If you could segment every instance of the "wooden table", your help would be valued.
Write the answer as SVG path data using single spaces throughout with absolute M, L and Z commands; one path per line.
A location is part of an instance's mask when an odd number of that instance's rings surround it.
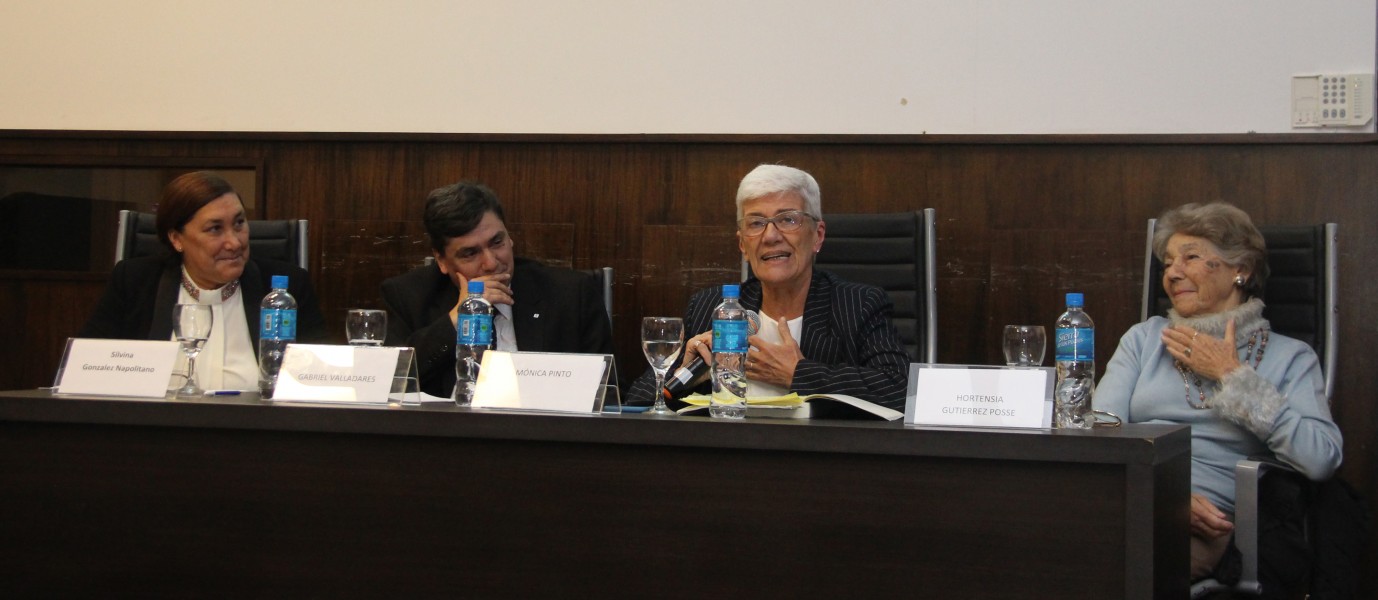
M 45 391 L 0 392 L 0 589 L 29 595 L 252 596 L 795 598 L 945 597 L 1178 598 L 1186 596 L 1190 437 L 1186 427 L 1140 425 L 1087 432 L 914 428 L 895 423 L 765 420 L 734 422 L 638 415 L 553 415 L 429 407 L 349 407 L 266 403 L 249 396 L 187 402 L 54 397 Z

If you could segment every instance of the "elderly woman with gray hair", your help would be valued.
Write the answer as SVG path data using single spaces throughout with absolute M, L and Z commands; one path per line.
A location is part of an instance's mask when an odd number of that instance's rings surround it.
M 1159 220 L 1153 240 L 1154 253 L 1164 264 L 1162 284 L 1173 304 L 1167 318 L 1155 316 L 1127 331 L 1110 361 L 1093 401 L 1096 408 L 1122 417 L 1126 422 L 1188 424 L 1192 433 L 1191 508 L 1190 512 L 1192 580 L 1199 579 L 1211 573 L 1226 551 L 1233 528 L 1235 462 L 1248 456 L 1271 455 L 1315 481 L 1329 478 L 1342 461 L 1342 435 L 1330 415 L 1319 358 L 1306 343 L 1271 332 L 1260 298 L 1268 273 L 1264 240 L 1245 212 L 1227 203 L 1189 204 L 1168 211 Z
M 815 257 L 824 243 L 826 227 L 821 211 L 821 195 L 816 180 L 805 171 L 781 165 L 759 165 L 741 180 L 736 196 L 737 236 L 740 249 L 752 269 L 752 278 L 741 284 L 740 301 L 743 308 L 760 313 L 761 323 L 758 333 L 749 337 L 745 369 L 748 397 L 774 396 L 794 392 L 803 395 L 819 393 L 846 394 L 903 411 L 909 358 L 890 319 L 894 307 L 883 289 L 846 281 L 814 267 Z M 683 366 L 698 358 L 712 364 L 712 311 L 722 300 L 720 286 L 697 291 L 689 301 L 684 323 L 687 338 L 680 361 Z M 634 384 L 629 396 L 633 402 L 649 403 L 653 397 L 654 379 L 649 371 Z M 696 391 L 709 392 L 711 387 L 703 376 Z

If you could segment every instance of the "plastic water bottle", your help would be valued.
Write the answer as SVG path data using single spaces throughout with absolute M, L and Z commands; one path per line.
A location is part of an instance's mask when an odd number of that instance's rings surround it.
M 494 339 L 492 309 L 491 304 L 483 298 L 484 285 L 483 281 L 469 281 L 467 289 L 468 295 L 459 306 L 456 327 L 456 385 L 452 396 L 458 406 L 467 406 L 471 405 L 483 354 L 491 345 Z
M 259 358 L 259 386 L 262 398 L 267 399 L 272 398 L 286 347 L 290 343 L 296 339 L 297 319 L 297 303 L 294 298 L 288 291 L 288 277 L 284 275 L 273 275 L 271 279 L 271 290 L 260 303 L 260 321 L 258 354 Z
M 748 319 L 746 312 L 739 304 L 739 286 L 729 284 L 722 287 L 723 302 L 715 308 L 713 315 L 713 337 L 712 394 L 710 402 L 710 417 L 743 419 L 746 414 L 746 391 L 747 383 L 744 368 L 747 349 Z
M 1095 362 L 1094 357 L 1094 325 L 1092 320 L 1083 310 L 1084 298 L 1082 293 L 1068 293 L 1066 297 L 1067 309 L 1056 321 L 1056 353 L 1057 383 L 1055 388 L 1054 427 L 1074 429 L 1090 429 L 1094 422 L 1092 411 L 1092 398 L 1094 391 Z

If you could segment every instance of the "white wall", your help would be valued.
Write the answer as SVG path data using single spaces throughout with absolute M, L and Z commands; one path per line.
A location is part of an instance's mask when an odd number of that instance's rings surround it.
M 210 2 L 178 0 L 6 0 L 0 4 L 0 129 L 109 129 L 114 130 L 582 133 L 858 133 L 863 134 L 1222 133 L 1289 132 L 1290 76 L 1318 72 L 1375 72 L 1375 0 L 894 0 L 842 2 L 831 0 L 593 0 L 582 2 L 523 0 L 249 0 Z

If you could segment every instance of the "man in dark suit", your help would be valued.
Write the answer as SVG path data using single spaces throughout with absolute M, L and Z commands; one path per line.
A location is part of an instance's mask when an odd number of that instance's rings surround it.
M 548 267 L 538 262 L 514 256 L 512 239 L 507 230 L 502 206 L 493 190 L 477 183 L 461 182 L 432 191 L 427 200 L 423 217 L 436 262 L 384 281 L 381 289 L 389 315 L 387 345 L 415 347 L 421 390 L 435 396 L 450 397 L 455 384 L 455 342 L 458 305 L 470 280 L 484 281 L 484 298 L 494 306 L 495 347 L 499 350 L 613 354 L 611 330 L 597 280 L 589 275 L 566 269 Z

